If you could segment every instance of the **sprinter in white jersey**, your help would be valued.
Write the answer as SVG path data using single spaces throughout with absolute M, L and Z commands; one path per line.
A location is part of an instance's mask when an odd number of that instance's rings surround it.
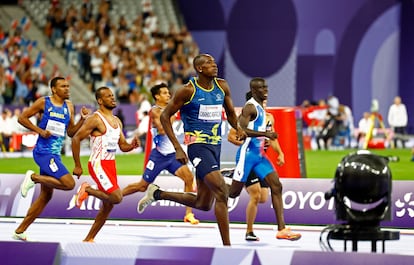
M 269 187 L 265 181 L 260 179 L 252 169 L 245 183 L 245 188 L 249 196 L 249 201 L 246 207 L 246 230 L 245 239 L 248 241 L 259 241 L 260 239 L 254 234 L 253 227 L 255 221 L 258 209 L 258 204 L 267 202 L 269 195 Z M 276 165 L 281 166 L 285 163 L 284 155 L 277 138 L 271 141 L 267 140 L 265 141 L 264 150 L 266 152 L 269 146 L 277 153 Z M 244 142 L 237 139 L 237 135 L 235 130 L 232 127 L 228 135 L 228 141 L 240 147 Z M 272 114 L 266 111 L 266 131 L 274 131 L 274 118 Z M 223 168 L 222 171 L 223 176 L 233 176 L 234 169 Z M 252 95 L 251 91 L 246 92 L 246 101 L 251 99 Z M 263 108 L 266 109 L 266 104 L 267 100 L 263 100 Z
M 266 113 L 263 107 L 263 101 L 267 100 L 268 92 L 268 87 L 266 81 L 262 78 L 253 78 L 250 82 L 250 89 L 252 93 L 252 98 L 247 101 L 239 117 L 239 125 L 245 131 L 248 136 L 244 142 L 239 148 L 236 157 L 236 167 L 234 172 L 232 184 L 230 188 L 229 197 L 232 198 L 239 196 L 246 182 L 251 171 L 253 171 L 261 181 L 265 181 L 268 185 L 271 191 L 272 204 L 278 224 L 278 231 L 276 235 L 276 239 L 299 240 L 302 234 L 292 232 L 285 224 L 283 212 L 282 185 L 276 170 L 265 152 L 265 146 L 266 138 L 273 142 L 277 137 L 277 133 L 273 130 L 266 130 Z
M 112 110 L 117 106 L 115 97 L 112 91 L 107 87 L 101 87 L 96 90 L 95 95 L 99 108 L 96 112 L 87 119 L 79 130 L 72 139 L 72 149 L 75 166 L 73 174 L 78 176 L 78 178 L 82 175 L 83 171 L 80 159 L 80 142 L 84 139 L 90 136 L 91 146 L 91 153 L 88 164 L 88 169 L 91 176 L 99 188 L 94 190 L 87 182 L 83 183 L 76 197 L 76 206 L 80 208 L 85 200 L 90 195 L 100 199 L 103 204 L 89 232 L 83 241 L 86 242 L 94 242 L 95 237 L 106 221 L 115 203 L 118 204 L 122 201 L 122 193 L 118 184 L 116 171 L 115 154 L 118 146 L 122 152 L 127 152 L 139 146 L 139 141 L 137 137 L 133 138 L 131 143 L 127 142 L 122 131 L 122 124 L 118 117 L 112 114 Z
M 146 191 L 149 185 L 154 182 L 161 171 L 166 170 L 172 174 L 180 178 L 184 181 L 184 192 L 194 192 L 194 178 L 189 168 L 186 164 L 182 164 L 176 160 L 174 147 L 165 132 L 160 121 L 160 116 L 163 110 L 167 105 L 171 97 L 168 87 L 165 83 L 162 83 L 151 87 L 151 93 L 155 103 L 150 113 L 150 117 L 152 126 L 151 131 L 153 138 L 153 142 L 155 146 L 151 151 L 144 173 L 140 181 L 129 185 L 122 190 L 123 196 L 124 196 L 138 192 L 142 192 Z M 188 222 L 195 225 L 200 222 L 195 218 L 191 207 L 186 207 L 186 213 L 184 217 L 184 222 Z M 142 208 L 138 207 L 137 211 L 142 214 Z

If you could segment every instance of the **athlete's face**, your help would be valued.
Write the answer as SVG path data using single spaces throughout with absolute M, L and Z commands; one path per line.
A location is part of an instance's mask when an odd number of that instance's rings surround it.
M 111 89 L 105 89 L 101 91 L 101 96 L 99 99 L 98 103 L 104 107 L 111 110 L 117 107 L 117 103 L 114 95 Z
M 203 58 L 204 60 L 202 64 L 201 63 L 200 74 L 202 74 L 211 77 L 217 77 L 218 73 L 218 68 L 214 58 L 212 56 L 208 55 L 204 55 Z
M 61 79 L 63 80 L 57 80 L 56 84 L 55 85 L 52 89 L 53 94 L 64 100 L 69 99 L 70 96 L 69 83 L 67 80 Z
M 171 97 L 169 90 L 167 87 L 164 87 L 160 89 L 157 99 L 157 104 L 162 105 L 167 105 Z
M 268 86 L 266 82 L 264 81 L 256 81 L 252 86 L 252 92 L 254 95 L 254 97 L 262 102 L 266 100 L 267 100 L 268 94 Z

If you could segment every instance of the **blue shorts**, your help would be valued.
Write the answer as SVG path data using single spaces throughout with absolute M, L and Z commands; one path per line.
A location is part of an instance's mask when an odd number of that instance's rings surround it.
M 272 172 L 276 171 L 273 166 L 273 165 L 268 158 L 266 154 L 263 153 L 258 150 L 248 150 L 250 149 L 244 150 L 242 145 L 237 152 L 236 161 L 236 166 L 235 171 L 233 177 L 234 180 L 246 183 L 249 175 L 252 170 L 260 180 L 264 180 L 265 177 Z
M 211 172 L 218 170 L 220 170 L 220 165 L 221 145 L 216 145 L 200 143 L 196 143 L 188 145 L 187 153 L 189 158 L 196 170 L 196 178 L 200 179 L 204 179 L 205 176 Z
M 143 174 L 143 178 L 146 182 L 150 183 L 154 182 L 154 181 L 161 171 L 166 170 L 174 175 L 179 168 L 183 166 L 176 158 L 175 153 L 173 153 L 166 155 L 161 154 L 155 147 L 151 151 L 145 170 Z
M 69 174 L 69 172 L 66 167 L 62 163 L 60 155 L 50 154 L 42 154 L 35 152 L 33 152 L 33 156 L 35 161 L 39 166 L 40 170 L 40 175 L 44 175 L 53 177 L 57 179 L 59 179 L 63 176 L 67 174 Z

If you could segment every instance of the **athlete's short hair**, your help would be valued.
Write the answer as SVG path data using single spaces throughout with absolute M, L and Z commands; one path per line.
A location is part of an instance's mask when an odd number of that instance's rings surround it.
M 153 98 L 155 101 L 155 96 L 159 94 L 160 93 L 160 89 L 165 87 L 168 88 L 167 84 L 165 83 L 161 83 L 156 85 L 154 85 L 150 90 Z

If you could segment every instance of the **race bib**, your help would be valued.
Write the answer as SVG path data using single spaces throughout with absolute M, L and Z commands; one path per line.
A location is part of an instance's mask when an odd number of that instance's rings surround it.
M 46 126 L 46 130 L 50 131 L 53 135 L 57 136 L 61 136 L 61 137 L 65 136 L 65 124 L 61 122 L 53 120 L 48 120 L 48 122 Z
M 222 105 L 200 105 L 198 118 L 202 120 L 211 121 L 219 121 L 221 120 L 222 110 Z

